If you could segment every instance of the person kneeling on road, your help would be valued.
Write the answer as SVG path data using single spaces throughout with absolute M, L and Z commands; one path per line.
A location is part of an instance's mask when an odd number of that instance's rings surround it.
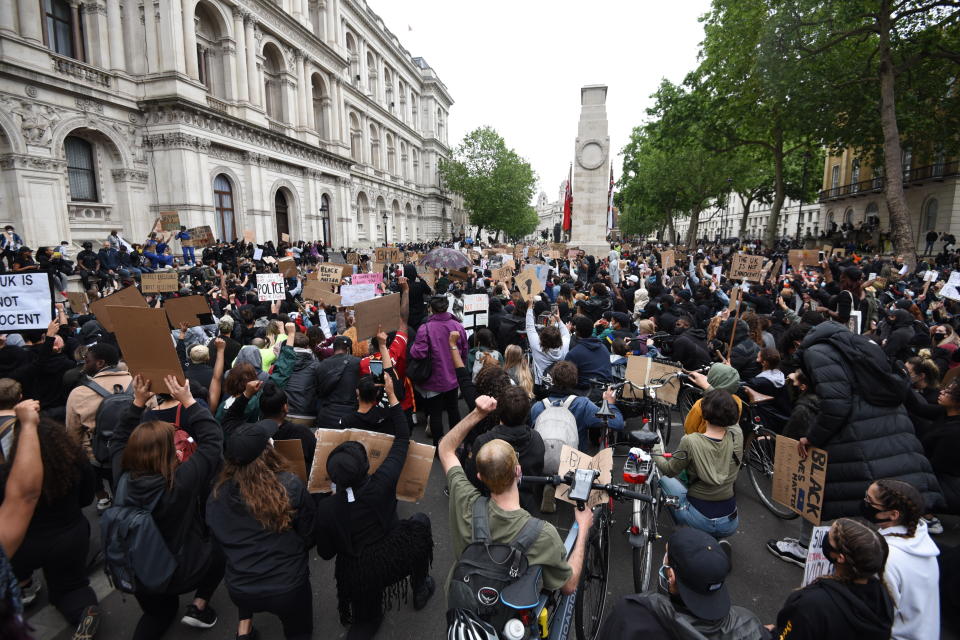
M 664 593 L 636 594 L 622 597 L 602 625 L 597 637 L 607 640 L 699 640 L 719 638 L 735 638 L 739 640 L 753 640 L 767 637 L 760 621 L 753 612 L 738 606 L 731 606 L 730 597 L 725 581 L 731 569 L 729 558 L 709 534 L 690 527 L 681 527 L 669 539 L 659 575 L 660 587 Z

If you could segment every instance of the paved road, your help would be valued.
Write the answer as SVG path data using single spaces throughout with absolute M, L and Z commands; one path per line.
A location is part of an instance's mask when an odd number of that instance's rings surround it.
M 764 542 L 770 538 L 798 534 L 799 520 L 784 521 L 772 516 L 758 501 L 744 472 L 737 483 L 740 529 L 732 539 L 734 569 L 728 581 L 734 603 L 755 611 L 765 623 L 774 622 L 780 606 L 788 594 L 800 585 L 803 570 L 776 559 L 764 549 Z M 447 499 L 443 493 L 443 479 L 439 464 L 434 464 L 426 497 L 418 504 L 400 503 L 400 516 L 405 517 L 417 511 L 426 512 L 433 522 L 435 545 L 433 573 L 439 584 L 453 562 L 447 526 Z M 378 637 L 396 639 L 444 638 L 446 633 L 442 592 L 438 592 L 424 610 L 416 613 L 409 604 L 388 614 Z M 337 619 L 333 562 L 325 562 L 312 552 L 310 560 L 314 600 L 315 638 L 331 639 L 345 637 L 345 630 Z M 131 636 L 139 616 L 139 609 L 133 599 L 111 589 L 98 568 L 93 575 L 93 583 L 100 597 L 104 615 L 98 638 L 120 640 Z M 236 610 L 221 585 L 212 601 L 221 618 L 212 630 L 200 631 L 175 623 L 164 639 L 233 640 L 236 632 L 235 622 Z M 612 536 L 611 574 L 608 586 L 608 600 L 632 592 L 631 549 L 624 535 L 615 532 Z M 45 591 L 27 613 L 37 632 L 37 640 L 70 640 L 72 632 L 57 611 L 45 603 Z M 281 626 L 275 617 L 263 614 L 254 619 L 263 639 L 282 639 Z M 938 538 L 938 543 L 960 544 L 960 520 L 950 519 L 948 533 Z M 564 505 L 551 519 L 564 535 L 572 519 L 572 511 Z M 615 531 L 622 531 L 629 521 L 629 503 L 617 505 Z M 666 535 L 673 529 L 669 516 L 663 513 L 660 521 Z M 654 563 L 656 568 L 663 553 L 663 545 L 658 543 Z M 418 427 L 415 438 L 426 441 Z M 181 597 L 181 607 L 189 602 L 188 597 Z M 673 445 L 679 439 L 674 428 Z

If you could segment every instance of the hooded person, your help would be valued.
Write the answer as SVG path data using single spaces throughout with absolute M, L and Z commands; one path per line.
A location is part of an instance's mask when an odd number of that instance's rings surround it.
M 397 513 L 397 484 L 406 459 L 410 443 L 409 427 L 394 390 L 392 377 L 386 375 L 384 387 L 389 403 L 388 413 L 395 436 L 389 451 L 376 471 L 370 475 L 367 453 L 363 444 L 351 440 L 338 445 L 328 456 L 325 467 L 336 494 L 318 504 L 317 553 L 326 560 L 336 557 L 335 571 L 339 615 L 342 625 L 352 625 L 347 638 L 371 638 L 380 627 L 385 611 L 406 598 L 408 588 L 412 588 L 414 609 L 421 610 L 426 604 L 436 588 L 429 571 L 433 556 L 433 542 L 430 520 L 426 514 L 420 513 L 401 521 Z
M 737 393 L 741 381 L 739 373 L 731 366 L 720 363 L 715 363 L 710 368 L 706 376 L 695 372 L 689 374 L 691 381 L 703 389 L 705 394 L 712 389 L 719 389 L 730 393 L 737 405 L 738 411 L 738 422 L 742 409 L 743 401 Z M 684 421 L 684 430 L 686 434 L 697 432 L 704 433 L 706 428 L 706 422 L 703 417 L 702 408 L 702 398 L 699 398 L 692 406 Z
M 751 339 L 748 325 L 746 321 L 729 318 L 718 327 L 717 338 L 723 345 L 723 354 L 727 351 L 732 340 L 733 347 L 729 355 L 730 364 L 737 369 L 742 379 L 752 378 L 760 373 L 762 369 L 757 359 L 761 347 Z
M 258 379 L 264 382 L 269 379 L 269 374 L 263 370 L 262 363 L 262 351 L 255 346 L 251 345 L 244 345 L 240 350 L 236 358 L 233 362 L 232 367 L 237 367 L 246 364 L 250 364 L 257 373 Z
M 594 326 L 589 317 L 582 315 L 577 315 L 572 319 L 577 338 L 576 344 L 569 350 L 564 359 L 576 365 L 578 372 L 578 388 L 583 389 L 591 389 L 591 379 L 609 381 L 612 376 L 612 370 L 608 351 L 600 340 L 592 335 Z
M 883 351 L 888 357 L 900 360 L 905 360 L 915 354 L 911 348 L 915 333 L 913 316 L 909 311 L 897 308 L 889 316 L 890 333 L 883 342 Z

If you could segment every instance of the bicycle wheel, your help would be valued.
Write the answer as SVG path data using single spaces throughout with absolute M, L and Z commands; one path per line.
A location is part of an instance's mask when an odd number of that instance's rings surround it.
M 604 503 L 594 513 L 594 523 L 590 530 L 575 605 L 576 632 L 578 640 L 595 640 L 602 620 L 605 602 L 609 560 L 609 527 L 610 511 Z
M 702 391 L 685 386 L 681 388 L 678 395 L 677 406 L 680 413 L 681 421 L 685 420 L 687 415 L 692 408 L 696 401 L 702 397 Z
M 655 534 L 655 517 L 652 505 L 638 500 L 633 500 L 633 507 L 634 511 L 632 525 L 637 527 L 638 532 L 639 544 L 634 545 L 632 550 L 633 562 L 633 572 L 634 588 L 636 593 L 645 593 L 649 587 L 651 577 L 654 534 Z M 639 492 L 645 495 L 651 495 L 652 491 L 648 482 L 639 488 Z M 631 539 L 631 544 L 635 541 Z
M 764 506 L 777 517 L 787 520 L 795 518 L 799 515 L 787 507 L 773 500 L 772 493 L 772 483 L 774 471 L 774 461 L 776 433 L 760 426 L 754 432 L 750 438 L 745 457 L 751 483 L 758 497 Z

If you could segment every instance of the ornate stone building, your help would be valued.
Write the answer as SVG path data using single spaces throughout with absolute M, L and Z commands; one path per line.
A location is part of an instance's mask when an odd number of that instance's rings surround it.
M 130 240 L 144 238 L 159 211 L 178 211 L 185 226 L 210 225 L 218 237 L 233 238 L 252 228 L 261 242 L 288 231 L 292 239 L 323 239 L 337 246 L 366 246 L 395 241 L 448 237 L 463 225 L 463 211 L 437 177 L 437 160 L 448 155 L 448 114 L 453 99 L 426 60 L 412 57 L 362 0 L 0 0 L 0 223 L 14 223 L 30 246 L 104 238 L 110 229 L 121 229 Z

